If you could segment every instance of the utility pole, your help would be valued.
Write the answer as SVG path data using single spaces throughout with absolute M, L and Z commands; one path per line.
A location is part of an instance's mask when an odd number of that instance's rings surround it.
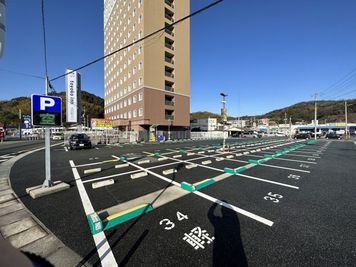
M 21 141 L 22 139 L 22 128 L 21 130 L 22 126 L 21 128 L 22 121 L 21 117 L 22 119 L 22 112 L 20 108 L 19 110 L 19 136 Z
M 314 138 L 316 141 L 317 137 L 317 100 L 318 94 L 317 92 L 312 96 L 314 96 L 315 102 L 315 107 L 314 122 Z
M 222 148 L 224 152 L 225 150 L 226 139 L 225 136 L 225 127 L 227 119 L 226 101 L 226 97 L 229 95 L 222 93 L 219 94 L 223 97 L 222 104 L 222 110 L 221 114 L 222 112 L 223 126 L 223 146 Z
M 348 119 L 347 106 L 347 102 L 345 99 L 345 139 L 348 139 Z
M 291 116 L 289 119 L 289 139 L 292 139 L 292 125 Z
M 237 117 L 238 121 L 238 129 L 239 127 L 241 131 L 240 132 L 240 138 L 242 135 L 242 124 L 240 120 L 240 115 L 241 117 L 240 110 L 240 96 L 238 99 L 238 117 L 237 115 L 238 119 Z
M 43 183 L 42 187 L 51 187 L 54 185 L 52 180 L 51 177 L 51 166 L 50 145 L 50 129 L 49 127 L 45 127 L 45 180 Z M 45 27 L 44 6 L 44 0 L 41 1 L 42 20 L 43 38 L 44 52 L 45 74 L 45 94 L 47 97 L 48 93 L 49 84 L 48 75 L 47 57 L 46 36 Z

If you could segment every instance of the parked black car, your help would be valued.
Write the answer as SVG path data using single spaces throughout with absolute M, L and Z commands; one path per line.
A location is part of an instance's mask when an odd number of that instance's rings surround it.
M 331 132 L 327 134 L 326 137 L 328 139 L 340 139 L 343 137 L 339 134 L 334 133 L 336 132 Z
M 69 146 L 70 150 L 80 148 L 92 148 L 92 144 L 89 137 L 85 134 L 79 133 L 81 134 L 74 134 L 70 136 L 69 141 Z
M 312 136 L 308 133 L 297 133 L 294 137 L 294 139 L 310 139 L 311 137 Z

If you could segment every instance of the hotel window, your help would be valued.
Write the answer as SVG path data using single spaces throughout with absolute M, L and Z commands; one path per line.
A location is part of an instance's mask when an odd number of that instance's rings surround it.
M 143 79 L 141 77 L 139 80 L 139 86 L 143 85 Z
M 124 107 L 127 107 L 127 100 L 125 98 L 124 103 Z
M 140 108 L 139 111 L 139 116 L 143 116 L 143 108 Z
M 136 108 L 133 112 L 133 118 L 136 118 L 137 116 L 137 112 Z
M 136 81 L 134 81 L 133 84 L 133 89 L 135 89 L 137 85 L 136 86 Z
M 131 103 L 131 97 L 129 97 L 128 100 L 128 104 L 130 107 Z
M 143 93 L 142 92 L 138 94 L 138 100 L 141 101 L 143 100 Z
M 128 92 L 131 92 L 131 85 L 128 85 Z
M 128 119 L 131 119 L 131 111 L 129 111 L 128 114 Z

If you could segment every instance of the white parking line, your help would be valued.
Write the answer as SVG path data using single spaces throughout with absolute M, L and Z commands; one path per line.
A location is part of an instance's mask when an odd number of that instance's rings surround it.
M 294 162 L 303 163 L 314 164 L 318 164 L 315 162 L 309 161 L 305 161 L 299 160 L 289 159 L 278 157 L 273 159 L 278 160 L 280 160 Z M 250 154 L 249 156 L 257 158 L 264 158 L 263 156 L 257 155 L 252 155 Z
M 295 171 L 299 172 L 310 173 L 310 171 L 298 169 L 285 167 L 278 166 L 274 165 L 264 164 L 259 164 L 259 166 L 262 166 L 269 167 L 282 169 Z
M 193 193 L 210 201 L 218 204 L 234 211 L 245 216 L 255 220 L 271 227 L 272 225 L 273 227 L 274 222 L 252 213 L 245 210 L 237 207 L 225 202 L 210 196 L 199 191 L 194 191 Z
M 264 179 L 252 176 L 244 175 L 239 175 L 239 176 L 255 180 L 262 181 L 262 182 L 274 184 L 291 188 L 298 189 L 300 188 L 298 187 L 287 184 L 281 183 L 266 179 Z M 224 170 L 208 166 L 199 164 L 195 164 L 203 168 L 211 169 L 217 171 L 224 172 Z M 191 161 L 189 160 L 186 161 L 182 160 L 176 160 L 178 161 L 186 163 L 188 163 Z M 177 159 L 173 159 L 171 160 L 175 160 Z M 170 157 L 169 159 L 171 159 Z
M 299 187 L 283 183 L 276 182 L 274 181 L 264 179 L 251 176 L 242 174 L 240 173 L 238 173 L 235 175 L 246 178 L 260 181 L 264 182 L 278 185 L 286 187 L 295 189 L 299 189 Z
M 93 237 L 102 266 L 107 267 L 114 266 L 118 266 L 118 265 L 106 237 L 105 233 L 103 231 L 91 236 Z M 77 170 L 74 166 L 75 166 L 74 162 L 71 160 L 69 160 L 72 170 L 76 183 L 81 200 L 86 216 L 90 214 L 95 212 L 81 179 L 79 174 Z
M 246 216 L 260 222 L 269 226 L 273 226 L 273 222 L 269 220 L 252 213 L 242 209 L 234 206 L 230 204 L 210 196 L 198 191 L 194 191 L 193 193 L 203 198 L 223 206 L 226 208 L 233 210 L 236 212 Z M 141 170 L 145 171 L 154 176 L 170 183 L 173 184 L 178 187 L 181 188 L 180 184 L 174 181 L 156 173 L 146 169 L 142 167 L 124 160 L 124 162 L 128 163 L 133 166 Z M 120 158 L 112 154 L 112 157 L 119 159 Z

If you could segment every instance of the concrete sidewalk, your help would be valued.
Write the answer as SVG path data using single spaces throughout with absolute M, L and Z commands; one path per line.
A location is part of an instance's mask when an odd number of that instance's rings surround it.
M 11 183 L 9 178 L 11 169 L 16 161 L 36 151 L 35 150 L 15 157 L 1 164 L 0 165 L 0 230 L 1 236 L 5 239 L 14 247 L 22 251 L 32 253 L 44 258 L 55 266 L 61 266 L 65 267 L 70 266 L 90 266 L 87 264 L 82 264 L 82 258 L 66 246 L 37 219 L 23 204 L 11 188 Z

